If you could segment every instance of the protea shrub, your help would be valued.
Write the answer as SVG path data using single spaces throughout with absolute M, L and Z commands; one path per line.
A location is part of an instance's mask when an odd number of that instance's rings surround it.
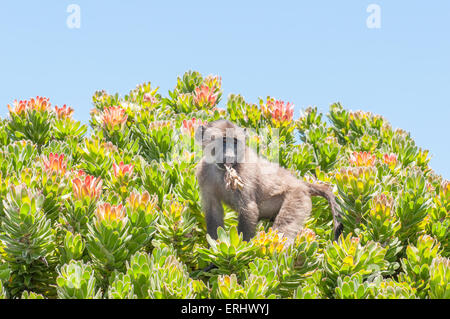
M 111 273 L 116 270 L 124 270 L 126 261 L 130 255 L 128 244 L 131 239 L 129 232 L 129 222 L 124 208 L 121 204 L 114 206 L 108 203 L 104 203 L 97 206 L 94 221 L 88 224 L 88 230 L 86 247 L 92 260 L 94 266 L 103 277 L 105 281 Z
M 308 298 L 449 298 L 450 182 L 431 169 L 429 151 L 416 144 L 410 133 L 392 126 L 383 116 L 360 110 L 349 110 L 339 103 L 333 103 L 325 114 L 316 106 L 306 107 L 297 118 L 293 103 L 268 96 L 252 101 L 239 94 L 231 94 L 223 100 L 222 77 L 189 71 L 176 79 L 173 89 L 165 94 L 149 82 L 139 84 L 124 95 L 102 91 L 94 92 L 88 124 L 76 120 L 77 107 L 51 105 L 49 98 L 39 97 L 9 103 L 7 119 L 0 119 L 0 298 L 36 299 L 41 298 Z M 255 236 L 247 242 L 238 231 L 238 213 L 224 204 L 223 226 L 218 229 L 216 240 L 208 236 L 195 171 L 203 149 L 195 139 L 195 132 L 199 125 L 222 118 L 247 128 L 247 144 L 269 160 L 275 161 L 304 181 L 329 185 L 335 194 L 344 229 L 340 239 L 333 241 L 333 224 L 328 202 L 321 197 L 312 197 L 312 214 L 293 242 L 287 242 L 283 235 L 272 228 L 272 221 L 259 221 Z
M 18 140 L 23 139 L 29 139 L 40 147 L 49 141 L 51 134 L 52 123 L 54 118 L 54 113 L 51 107 L 51 103 L 49 102 L 49 98 L 37 96 L 36 98 L 32 98 L 29 100 L 14 101 L 13 106 L 8 105 L 9 114 L 11 119 L 9 123 L 8 128 L 11 137 Z

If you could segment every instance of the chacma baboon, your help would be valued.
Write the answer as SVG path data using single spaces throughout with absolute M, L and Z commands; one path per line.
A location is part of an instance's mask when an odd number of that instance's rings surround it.
M 250 148 L 246 144 L 246 130 L 227 120 L 218 120 L 201 126 L 196 130 L 195 137 L 197 142 L 201 143 L 203 150 L 203 157 L 198 165 L 196 174 L 200 188 L 208 233 L 213 239 L 217 239 L 217 228 L 224 225 L 222 202 L 238 212 L 238 231 L 243 234 L 243 239 L 248 241 L 254 236 L 257 222 L 261 219 L 274 219 L 273 228 L 284 234 L 291 244 L 309 216 L 312 208 L 311 196 L 321 196 L 326 198 L 329 202 L 333 217 L 334 227 L 334 238 L 337 239 L 342 231 L 334 195 L 326 185 L 316 185 L 299 180 L 287 170 L 259 156 Z M 230 187 L 226 181 L 226 174 L 231 171 L 239 178 L 238 187 Z

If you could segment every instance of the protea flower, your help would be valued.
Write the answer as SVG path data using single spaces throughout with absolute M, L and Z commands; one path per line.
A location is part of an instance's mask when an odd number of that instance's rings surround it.
M 119 162 L 121 163 L 118 165 L 114 163 L 113 164 L 113 170 L 115 177 L 119 177 L 124 176 L 127 174 L 132 176 L 134 165 L 130 164 L 125 165 L 123 162 Z
M 222 82 L 222 78 L 218 76 L 214 76 L 210 75 L 204 79 L 203 84 L 212 89 L 213 89 L 215 93 L 218 90 L 220 90 Z
M 270 228 L 268 232 L 262 231 L 258 232 L 252 241 L 255 245 L 259 247 L 259 251 L 262 256 L 272 255 L 272 254 L 281 252 L 284 249 L 287 242 L 287 237 L 277 231 Z
M 112 129 L 117 126 L 122 127 L 124 126 L 127 121 L 128 117 L 128 116 L 123 108 L 111 106 L 112 107 L 106 108 L 104 109 L 102 114 L 101 115 L 101 123 L 109 129 Z
M 122 271 L 125 267 L 125 262 L 130 256 L 128 247 L 131 237 L 129 233 L 128 220 L 125 210 L 122 204 L 114 206 L 109 203 L 104 203 L 97 206 L 95 210 L 95 218 L 93 224 L 88 224 L 88 232 L 86 242 L 86 246 L 93 263 L 98 269 L 104 278 L 108 278 L 111 272 L 115 270 Z
M 157 196 L 151 196 L 146 190 L 141 194 L 136 191 L 133 191 L 126 200 L 125 208 L 126 214 L 131 226 L 130 232 L 132 236 L 130 250 L 134 252 L 150 243 L 152 237 L 156 230 L 155 223 L 158 217 L 157 208 Z
M 106 151 L 111 153 L 118 152 L 118 150 L 117 146 L 112 143 L 113 142 L 108 141 L 108 142 L 102 144 L 102 146 Z
M 32 98 L 28 101 L 27 106 L 30 110 L 34 110 L 40 112 L 44 112 L 49 110 L 51 105 L 49 102 L 49 98 L 37 96 L 36 98 Z
M 306 242 L 310 243 L 316 240 L 316 235 L 314 231 L 310 229 L 306 228 L 304 228 L 297 234 L 295 242 L 302 242 L 306 241 Z
M 195 130 L 201 125 L 207 124 L 206 123 L 206 121 L 202 121 L 201 119 L 192 118 L 191 120 L 183 120 L 182 125 L 182 129 L 183 133 L 190 135 L 194 134 Z
M 194 92 L 193 95 L 193 100 L 196 105 L 200 107 L 206 107 L 210 108 L 214 106 L 216 102 L 218 97 L 217 93 L 214 92 L 214 88 L 209 87 L 206 85 L 202 85 L 201 87 L 197 87 Z
M 64 161 L 64 154 L 59 155 L 57 154 L 50 153 L 48 157 L 44 157 L 43 160 L 44 167 L 45 171 L 53 173 L 54 172 L 60 173 L 61 174 L 65 174 L 67 166 L 67 161 Z
M 73 180 L 73 195 L 76 200 L 81 200 L 86 197 L 90 198 L 92 200 L 99 199 L 102 189 L 102 182 L 100 178 L 96 178 L 90 175 L 86 175 L 83 180 L 78 177 Z
M 155 129 L 157 130 L 166 128 L 171 126 L 171 122 L 169 121 L 156 121 L 149 123 L 149 125 L 148 126 L 150 130 L 154 130 Z
M 395 219 L 394 206 L 394 201 L 392 197 L 389 197 L 385 194 L 381 194 L 374 197 L 372 201 L 372 207 L 369 212 L 368 219 L 371 225 L 369 232 L 373 233 L 373 237 L 378 241 L 381 239 L 385 239 L 393 235 L 395 231 L 399 230 L 399 222 Z
M 271 118 L 274 122 L 285 123 L 293 121 L 293 114 L 294 110 L 293 107 L 294 105 L 290 103 L 286 103 L 283 101 L 268 97 L 265 104 L 261 103 L 261 109 L 263 113 L 267 118 Z
M 65 104 L 61 107 L 55 106 L 55 112 L 58 119 L 60 119 L 71 118 L 74 111 L 71 107 L 67 107 L 67 105 Z
M 80 169 L 78 170 L 72 169 L 71 172 L 71 174 L 76 176 L 77 177 L 83 177 L 87 175 L 84 171 Z
M 99 222 L 104 221 L 124 221 L 126 217 L 125 211 L 122 204 L 120 204 L 116 206 L 112 206 L 108 203 L 105 203 L 98 206 L 95 212 L 97 219 Z
M 143 101 L 146 102 L 151 102 L 149 103 L 154 104 L 158 103 L 158 99 L 149 93 L 145 93 L 143 97 Z
M 396 155 L 393 153 L 389 154 L 384 154 L 383 157 L 383 162 L 389 166 L 390 167 L 395 166 L 397 163 L 397 155 Z
M 10 113 L 11 114 L 20 115 L 26 112 L 27 108 L 27 103 L 29 102 L 25 100 L 21 100 L 19 101 L 15 100 L 13 103 L 13 107 L 12 107 L 8 104 L 7 106 Z
M 374 166 L 376 158 L 376 156 L 371 154 L 370 152 L 364 152 L 355 152 L 350 156 L 349 161 L 352 166 L 366 166 L 371 167 L 369 166 Z
M 132 191 L 126 201 L 128 207 L 135 209 L 139 208 L 140 207 L 146 207 L 148 203 L 149 203 L 151 198 L 149 192 L 145 191 L 141 194 L 136 191 Z
M 446 180 L 441 183 L 441 188 L 444 194 L 446 195 L 450 194 L 450 181 Z
M 368 119 L 371 114 L 370 112 L 364 112 L 360 110 L 357 111 L 349 113 L 350 120 L 355 121 L 355 120 L 359 120 L 359 121 Z

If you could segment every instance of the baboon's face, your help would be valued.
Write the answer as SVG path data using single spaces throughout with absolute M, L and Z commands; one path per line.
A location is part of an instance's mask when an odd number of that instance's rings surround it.
M 246 134 L 245 130 L 228 121 L 221 120 L 212 122 L 205 126 L 199 127 L 196 136 L 197 140 L 201 142 L 206 160 L 211 163 L 213 162 L 221 169 L 225 169 L 226 165 L 234 167 L 243 162 L 245 157 L 245 145 Z

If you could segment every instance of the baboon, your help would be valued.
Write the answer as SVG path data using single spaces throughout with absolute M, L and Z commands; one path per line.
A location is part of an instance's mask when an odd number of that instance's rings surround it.
M 245 142 L 247 134 L 246 129 L 240 127 L 227 120 L 218 120 L 198 127 L 195 134 L 195 138 L 202 146 L 204 154 L 198 165 L 196 175 L 199 183 L 208 233 L 213 239 L 217 239 L 217 227 L 224 226 L 222 202 L 238 212 L 238 232 L 243 234 L 243 240 L 248 241 L 254 236 L 257 223 L 260 219 L 269 219 L 274 221 L 273 228 L 284 234 L 290 244 L 294 241 L 297 234 L 302 228 L 312 209 L 311 196 L 322 196 L 328 200 L 333 216 L 335 241 L 339 236 L 343 227 L 340 220 L 334 195 L 326 185 L 316 185 L 299 180 L 287 170 L 257 155 L 255 151 L 248 147 Z M 238 187 L 230 187 L 226 180 L 226 173 L 232 171 L 239 179 Z

